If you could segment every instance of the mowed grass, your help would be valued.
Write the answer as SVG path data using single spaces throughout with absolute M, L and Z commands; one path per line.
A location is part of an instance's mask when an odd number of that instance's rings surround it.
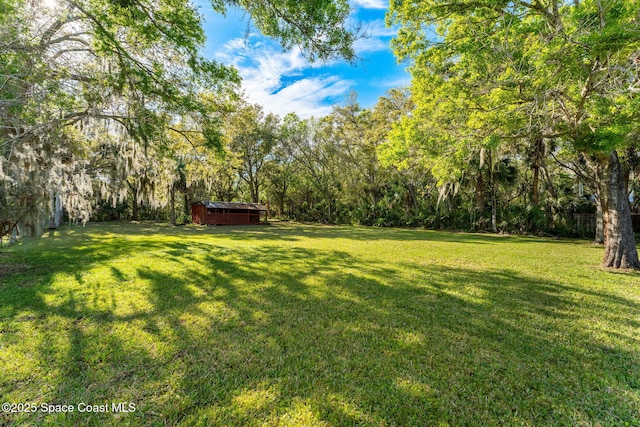
M 201 426 L 288 425 L 299 426 L 562 425 L 595 426 L 640 425 L 640 274 L 608 271 L 599 266 L 603 249 L 584 242 L 410 230 L 300 225 L 208 228 L 116 223 L 62 229 L 40 239 L 0 250 L 0 393 L 2 402 L 109 405 L 113 402 L 134 402 L 135 413 L 47 413 L 0 414 L 0 425 L 100 426 L 105 425 Z

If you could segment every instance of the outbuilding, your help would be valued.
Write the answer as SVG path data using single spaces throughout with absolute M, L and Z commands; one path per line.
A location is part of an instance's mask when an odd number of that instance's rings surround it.
M 264 205 L 256 203 L 244 203 L 209 201 L 201 201 L 192 203 L 191 207 L 193 223 L 203 225 L 250 225 L 261 224 L 263 214 L 266 223 L 267 215 L 267 209 Z

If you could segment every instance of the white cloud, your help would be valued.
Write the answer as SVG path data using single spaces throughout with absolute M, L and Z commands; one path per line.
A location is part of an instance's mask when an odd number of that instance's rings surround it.
M 358 56 L 362 57 L 364 53 L 378 52 L 390 49 L 388 42 L 377 38 L 364 38 L 356 41 L 353 46 Z
M 307 118 L 312 116 L 319 117 L 324 116 L 330 113 L 332 109 L 331 104 L 324 104 L 323 101 L 329 98 L 335 98 L 343 96 L 348 93 L 351 86 L 351 82 L 334 77 L 309 77 L 298 80 L 275 93 L 271 93 L 256 91 L 252 93 L 247 92 L 248 98 L 253 102 L 263 105 L 266 109 L 279 115 L 283 116 L 291 112 L 295 112 L 300 118 Z
M 356 7 L 360 7 L 366 9 L 386 9 L 390 6 L 388 0 L 351 0 L 351 5 Z
M 386 89 L 405 87 L 410 85 L 411 81 L 411 77 L 408 75 L 401 75 L 393 77 L 385 78 L 378 78 L 371 81 L 370 86 Z
M 385 21 L 381 19 L 366 22 L 365 30 L 368 35 L 372 37 L 391 37 L 396 36 L 399 28 L 398 26 L 387 27 Z
M 285 52 L 261 38 L 249 37 L 249 39 L 234 39 L 226 43 L 222 51 L 217 54 L 218 59 L 226 63 L 236 66 L 243 80 L 242 87 L 249 102 L 262 105 L 265 109 L 282 117 L 291 112 L 295 112 L 299 117 L 322 116 L 330 113 L 332 101 L 347 94 L 353 85 L 353 82 L 329 75 L 308 75 L 308 70 L 328 64 L 310 64 L 297 48 Z

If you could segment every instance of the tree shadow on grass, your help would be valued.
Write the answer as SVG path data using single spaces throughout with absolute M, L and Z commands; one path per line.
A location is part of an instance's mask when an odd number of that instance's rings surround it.
M 508 270 L 476 270 L 404 263 L 381 266 L 340 251 L 264 246 L 239 248 L 195 242 L 163 242 L 151 247 L 163 261 L 161 266 L 108 266 L 111 285 L 86 282 L 80 262 L 53 266 L 39 285 L 18 289 L 1 287 L 2 328 L 0 340 L 14 355 L 30 355 L 36 366 L 30 371 L 2 372 L 1 389 L 11 397 L 35 398 L 30 392 L 44 401 L 61 403 L 134 401 L 139 408 L 135 414 L 41 414 L 3 415 L 0 422 L 102 425 L 123 421 L 135 425 L 256 425 L 267 423 L 350 425 L 430 425 L 440 423 L 456 425 L 572 425 L 637 423 L 640 383 L 637 303 L 614 294 L 537 278 Z M 135 249 L 104 243 L 93 260 Z M 56 281 L 65 276 L 77 278 L 76 291 L 57 290 Z M 19 342 L 31 334 L 34 342 Z
M 471 233 L 441 230 L 429 230 L 421 228 L 387 228 L 345 225 L 327 225 L 294 223 L 239 226 L 208 226 L 190 225 L 186 227 L 175 227 L 164 223 L 144 222 L 140 223 L 120 222 L 108 222 L 106 223 L 91 223 L 85 228 L 78 226 L 65 227 L 61 229 L 62 233 L 53 233 L 42 243 L 43 247 L 61 239 L 61 235 L 74 234 L 79 237 L 92 233 L 97 233 L 93 240 L 101 240 L 100 235 L 106 235 L 108 240 L 117 236 L 126 238 L 121 242 L 127 244 L 126 236 L 137 239 L 147 237 L 170 236 L 176 237 L 223 236 L 232 240 L 254 240 L 297 241 L 301 239 L 332 239 L 341 238 L 359 241 L 387 240 L 392 241 L 436 241 L 485 245 L 507 241 L 521 243 L 528 243 L 536 241 L 548 243 L 574 243 L 583 245 L 585 240 L 545 238 L 530 236 L 508 236 L 486 233 Z

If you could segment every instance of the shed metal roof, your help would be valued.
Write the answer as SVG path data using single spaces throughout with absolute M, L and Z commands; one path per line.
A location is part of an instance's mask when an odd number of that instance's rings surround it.
M 201 201 L 192 204 L 200 204 L 204 205 L 208 209 L 239 209 L 248 210 L 263 211 L 267 211 L 266 206 L 256 203 L 241 203 L 231 202 L 209 201 Z

